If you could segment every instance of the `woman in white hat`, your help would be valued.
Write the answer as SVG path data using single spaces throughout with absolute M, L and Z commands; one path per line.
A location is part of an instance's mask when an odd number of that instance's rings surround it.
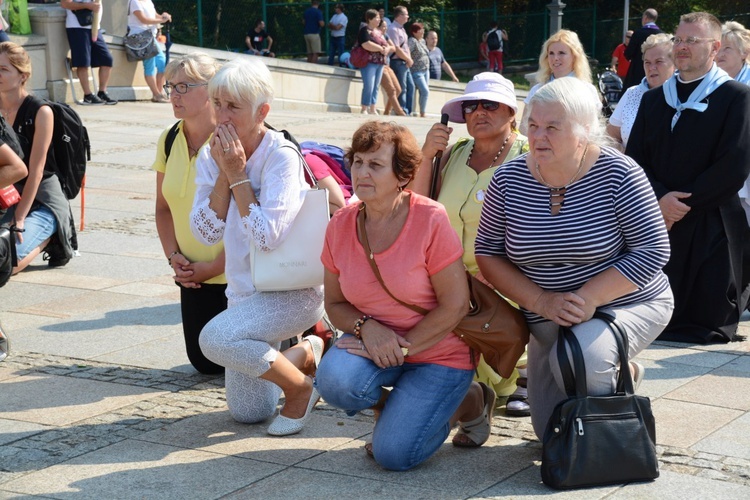
M 475 276 L 479 271 L 474 254 L 474 245 L 484 198 L 491 179 L 498 166 L 528 151 L 528 140 L 516 128 L 517 103 L 513 83 L 494 71 L 477 74 L 468 84 L 463 95 L 449 100 L 441 110 L 454 123 L 465 123 L 471 138 L 462 138 L 449 147 L 452 128 L 437 122 L 428 133 L 422 149 L 423 160 L 415 181 L 414 190 L 421 194 L 430 195 L 432 163 L 438 152 L 442 153 L 436 192 L 431 195 L 446 207 L 452 226 L 462 240 L 464 250 L 463 261 L 469 271 Z M 506 410 L 507 415 L 525 416 L 529 414 L 525 385 L 526 355 L 519 362 L 520 376 L 517 372 L 509 379 L 503 379 L 481 359 L 477 372 L 477 379 L 494 388 L 498 395 L 510 397 Z M 458 435 L 454 441 L 466 441 L 466 436 Z

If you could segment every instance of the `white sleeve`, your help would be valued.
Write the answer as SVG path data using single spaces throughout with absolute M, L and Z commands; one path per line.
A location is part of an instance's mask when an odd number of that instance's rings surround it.
M 208 245 L 217 244 L 223 237 L 226 222 L 218 218 L 217 214 L 209 207 L 209 197 L 219 175 L 219 169 L 210 154 L 210 145 L 205 145 L 201 150 L 196 161 L 196 192 L 190 216 L 190 224 L 193 235 L 201 242 Z

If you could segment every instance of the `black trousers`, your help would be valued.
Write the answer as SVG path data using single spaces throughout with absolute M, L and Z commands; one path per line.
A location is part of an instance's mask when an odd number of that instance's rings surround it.
M 226 284 L 203 284 L 199 288 L 185 288 L 180 285 L 181 297 L 181 310 L 184 336 L 187 355 L 191 363 L 198 372 L 205 374 L 220 374 L 224 372 L 224 367 L 214 363 L 204 356 L 199 345 L 199 335 L 204 326 L 215 316 L 227 309 Z

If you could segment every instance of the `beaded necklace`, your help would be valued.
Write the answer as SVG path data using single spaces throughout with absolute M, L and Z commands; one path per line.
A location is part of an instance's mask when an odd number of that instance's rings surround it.
M 567 188 L 577 179 L 583 168 L 589 145 L 587 144 L 585 148 L 577 170 L 572 178 L 567 183 L 562 186 L 554 186 L 548 183 L 543 177 L 538 163 L 535 161 L 535 169 L 542 184 L 550 190 L 550 212 L 552 216 L 559 214 L 563 204 Z

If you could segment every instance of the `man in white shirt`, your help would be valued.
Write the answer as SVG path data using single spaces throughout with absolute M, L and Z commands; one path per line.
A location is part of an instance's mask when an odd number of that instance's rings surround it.
M 340 57 L 343 53 L 345 49 L 345 33 L 348 22 L 347 16 L 343 13 L 344 9 L 344 4 L 338 3 L 335 7 L 335 13 L 331 18 L 328 24 L 328 28 L 330 29 L 330 39 L 328 65 L 333 65 L 336 54 Z

